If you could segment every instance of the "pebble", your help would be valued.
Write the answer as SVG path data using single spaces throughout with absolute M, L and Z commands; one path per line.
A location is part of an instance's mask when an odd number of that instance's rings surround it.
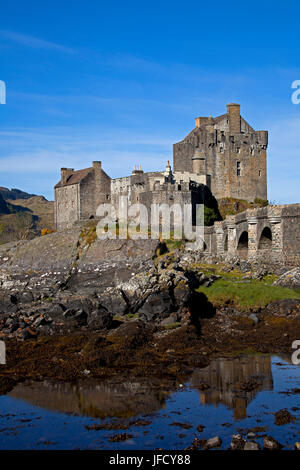
M 204 447 L 205 450 L 214 448 L 219 447 L 221 446 L 222 442 L 221 438 L 218 436 L 208 439 Z

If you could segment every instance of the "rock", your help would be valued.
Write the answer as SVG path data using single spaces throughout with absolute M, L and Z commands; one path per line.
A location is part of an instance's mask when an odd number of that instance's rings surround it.
M 193 442 L 191 447 L 185 450 L 195 450 L 201 448 L 205 448 L 205 446 L 207 442 L 207 440 L 203 439 L 194 438 Z
M 138 311 L 139 316 L 141 320 L 146 321 L 154 321 L 158 319 L 163 319 L 167 317 L 173 309 L 173 304 L 171 296 L 168 292 L 159 290 L 158 292 L 150 294 L 143 305 Z
M 299 450 L 300 452 L 300 442 L 296 442 L 294 445 L 295 450 Z
M 160 324 L 162 326 L 169 326 L 175 323 L 177 323 L 178 319 L 178 317 L 176 313 L 173 313 L 168 317 L 161 321 Z
M 237 434 L 232 436 L 232 441 L 230 445 L 230 450 L 243 450 L 246 442 L 244 438 L 239 434 Z
M 17 318 L 8 318 L 6 321 L 5 325 L 9 328 L 10 333 L 12 333 L 18 329 L 20 325 L 19 326 L 19 322 Z
M 204 446 L 205 451 L 206 450 L 219 447 L 221 446 L 222 442 L 221 438 L 218 436 L 211 438 L 207 440 Z
M 86 325 L 87 321 L 87 317 L 88 317 L 87 313 L 82 309 L 80 309 L 80 310 L 76 312 L 73 318 L 75 319 L 78 325 L 83 326 L 81 325 Z
M 176 305 L 181 307 L 186 306 L 188 305 L 192 295 L 192 291 L 190 286 L 187 281 L 188 280 L 182 280 L 174 287 L 173 292 L 173 294 L 175 299 Z
M 113 318 L 113 314 L 102 307 L 99 307 L 99 308 L 91 313 L 88 317 L 88 326 L 94 330 L 103 329 L 108 329 L 112 326 Z
M 33 327 L 36 328 L 37 328 L 41 325 L 45 324 L 46 323 L 45 319 L 43 315 L 40 315 L 33 323 Z
M 253 313 L 249 315 L 248 318 L 252 320 L 255 325 L 258 324 L 259 320 L 259 318 Z
M 259 444 L 255 442 L 251 442 L 247 441 L 244 446 L 244 450 L 246 451 L 255 450 L 260 450 L 260 448 Z
M 263 440 L 263 448 L 266 450 L 280 450 L 282 447 L 282 445 L 276 440 L 272 437 L 270 436 L 265 436 Z
M 279 316 L 285 317 L 293 315 L 300 315 L 300 300 L 294 299 L 285 299 L 278 301 L 274 301 L 268 304 L 267 306 L 262 312 L 263 315 L 266 314 L 274 316 L 274 315 Z
M 251 439 L 250 440 L 255 438 L 256 436 L 257 435 L 253 432 L 249 432 L 247 435 L 247 439 Z
M 297 267 L 285 273 L 278 279 L 274 282 L 274 285 L 277 285 L 294 289 L 300 289 L 300 267 Z
M 287 424 L 295 420 L 295 419 L 286 409 L 282 409 L 275 413 L 275 424 L 278 425 L 278 426 Z
M 17 298 L 13 295 L 8 294 L 5 292 L 1 292 L 0 295 L 0 313 L 13 313 L 17 312 L 18 308 L 17 303 Z
M 112 315 L 119 315 L 121 316 L 126 314 L 129 313 L 130 309 L 129 302 L 127 298 L 123 292 L 118 290 L 114 292 L 110 295 L 109 293 L 102 295 L 100 299 L 103 306 L 108 311 L 112 313 Z
M 143 322 L 138 320 L 134 320 L 134 321 L 122 323 L 117 329 L 111 330 L 108 334 L 108 338 L 114 341 L 121 342 L 128 348 L 134 348 L 147 342 L 152 331 L 151 326 Z
M 204 425 L 198 425 L 197 428 L 198 433 L 199 432 L 203 432 L 203 431 L 205 427 Z
M 33 298 L 33 293 L 30 291 L 26 291 L 22 292 L 17 296 L 18 300 L 18 302 L 23 303 L 29 303 L 33 301 L 34 297 Z

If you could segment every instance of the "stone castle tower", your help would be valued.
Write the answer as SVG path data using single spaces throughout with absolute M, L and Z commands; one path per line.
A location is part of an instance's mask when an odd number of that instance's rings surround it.
M 195 127 L 184 139 L 173 146 L 173 156 L 174 172 L 186 172 L 209 175 L 211 183 L 211 191 L 217 199 L 228 197 L 246 200 L 250 202 L 257 198 L 267 200 L 267 182 L 266 151 L 268 143 L 268 131 L 256 131 L 240 116 L 240 104 L 229 103 L 227 107 L 227 113 L 217 117 L 199 117 L 195 119 Z

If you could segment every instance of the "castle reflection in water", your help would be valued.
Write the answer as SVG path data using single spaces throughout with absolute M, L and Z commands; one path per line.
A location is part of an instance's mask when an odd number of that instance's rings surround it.
M 110 417 L 127 418 L 143 414 L 149 414 L 164 408 L 166 401 L 174 390 L 162 385 L 158 387 L 153 385 L 150 380 L 127 382 L 113 380 L 99 383 L 85 382 L 78 384 L 72 384 L 41 382 L 26 383 L 17 385 L 8 395 L 25 401 L 48 410 L 100 418 Z M 189 385 L 199 391 L 201 406 L 222 404 L 233 409 L 234 419 L 242 419 L 246 417 L 247 407 L 260 390 L 273 390 L 273 382 L 271 366 L 271 357 L 260 355 L 253 355 L 244 357 L 215 359 L 206 368 L 195 370 L 190 378 Z
M 190 385 L 199 389 L 201 404 L 213 404 L 215 405 L 222 404 L 234 410 L 234 419 L 242 419 L 246 417 L 247 407 L 250 402 L 254 399 L 258 392 L 264 390 L 268 391 L 273 389 L 273 382 L 270 356 L 254 355 L 235 358 L 223 358 L 214 360 L 205 368 L 194 372 L 191 378 Z

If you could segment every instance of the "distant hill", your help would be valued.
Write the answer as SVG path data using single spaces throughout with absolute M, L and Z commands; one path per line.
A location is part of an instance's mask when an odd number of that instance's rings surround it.
M 0 192 L 0 215 L 7 214 L 11 213 L 10 212 L 9 207 L 8 207 L 6 202 Z
M 35 194 L 30 194 L 21 190 L 15 188 L 9 189 L 5 187 L 0 187 L 0 193 L 3 198 L 3 199 L 7 200 L 7 199 L 11 200 L 22 199 L 27 199 L 35 196 Z
M 43 196 L 32 195 L 19 189 L 9 189 L 4 187 L 0 187 L 0 244 L 21 239 L 30 239 L 40 235 L 42 229 L 54 230 L 54 203 L 48 200 Z

